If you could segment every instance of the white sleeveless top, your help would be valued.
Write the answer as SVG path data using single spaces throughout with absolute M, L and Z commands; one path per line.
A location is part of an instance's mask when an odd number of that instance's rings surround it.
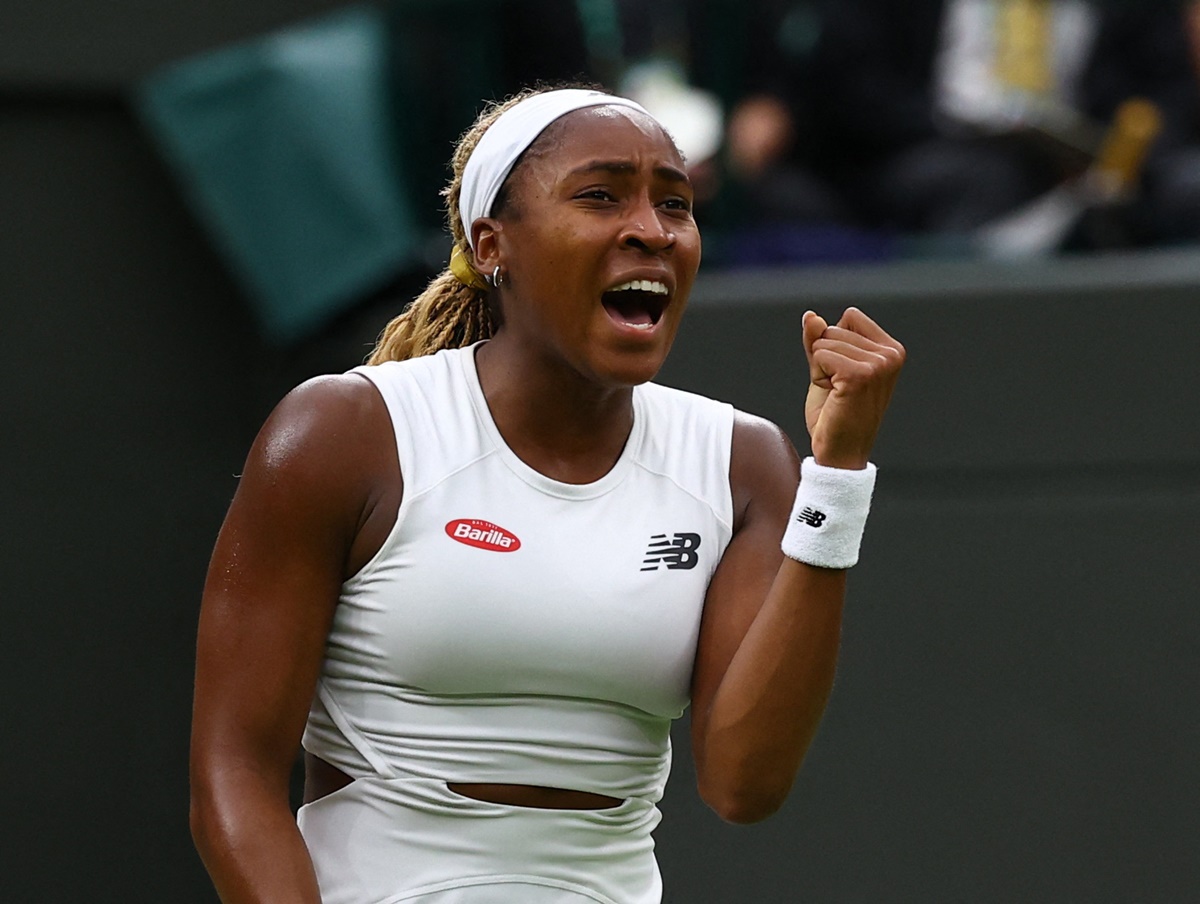
M 651 383 L 633 389 L 634 425 L 618 462 L 602 479 L 586 485 L 562 484 L 529 468 L 507 447 L 493 421 L 479 383 L 472 348 L 354 370 L 378 387 L 393 421 L 404 488 L 396 523 L 376 556 L 342 587 L 303 747 L 352 776 L 542 785 L 658 802 L 670 767 L 669 726 L 686 708 L 704 595 L 733 530 L 729 471 L 733 410 L 729 405 Z

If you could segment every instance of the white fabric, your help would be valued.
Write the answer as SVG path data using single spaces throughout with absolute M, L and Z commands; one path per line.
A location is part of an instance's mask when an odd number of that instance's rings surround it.
M 662 881 L 653 852 L 652 832 L 662 818 L 657 806 L 634 798 L 615 808 L 590 811 L 554 810 L 508 806 L 465 798 L 436 780 L 360 778 L 343 788 L 300 809 L 297 822 L 311 855 L 323 904 L 553 904 L 661 904 Z
M 535 95 L 520 102 L 501 115 L 486 131 L 468 160 L 464 170 L 459 203 L 459 213 L 469 243 L 474 249 L 471 228 L 476 219 L 489 216 L 497 194 L 517 159 L 552 122 L 572 111 L 588 107 L 604 105 L 627 107 L 651 116 L 642 106 L 631 100 L 597 91 L 578 89 L 561 89 Z
M 868 463 L 864 470 L 836 469 L 817 464 L 813 458 L 809 457 L 802 462 L 801 478 L 793 508 L 781 545 L 784 554 L 798 561 L 815 566 L 838 569 L 850 568 L 857 562 L 876 478 L 876 465 Z
M 445 855 L 419 874 L 463 877 L 462 846 L 480 809 L 466 799 L 457 811 L 445 782 L 499 782 L 577 789 L 623 799 L 635 809 L 611 832 L 596 817 L 552 811 L 579 848 L 591 832 L 593 856 L 577 858 L 575 884 L 598 889 L 611 879 L 590 881 L 592 871 L 609 876 L 613 857 L 637 880 L 614 900 L 647 904 L 656 901 L 651 839 L 670 764 L 670 723 L 686 708 L 704 595 L 732 533 L 733 506 L 728 476 L 734 411 L 727 405 L 650 383 L 634 388 L 634 425 L 624 451 L 609 473 L 589 485 L 561 484 L 533 470 L 509 449 L 492 420 L 475 371 L 474 347 L 356 370 L 378 387 L 393 420 L 404 490 L 396 525 L 373 560 L 343 585 L 304 739 L 305 748 L 359 781 L 313 805 L 310 842 L 323 889 L 371 884 L 361 895 L 330 891 L 327 901 L 378 902 L 408 889 L 393 887 L 411 853 L 401 829 L 358 848 L 332 843 L 347 825 L 408 824 L 415 817 L 403 811 L 418 788 L 450 798 L 436 822 L 421 823 L 438 837 L 419 841 L 423 864 L 434 849 Z M 489 874 L 537 872 L 540 855 L 535 837 L 516 866 L 503 860 L 522 840 L 518 836 L 488 863 Z M 474 537 L 466 535 L 471 522 L 486 522 Z M 479 901 L 509 901 L 484 890 Z M 511 901 L 528 901 L 517 884 Z M 520 833 L 524 820 L 506 822 Z

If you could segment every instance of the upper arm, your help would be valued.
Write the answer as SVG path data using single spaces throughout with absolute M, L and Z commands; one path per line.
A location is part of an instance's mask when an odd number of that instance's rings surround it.
M 737 411 L 733 431 L 730 472 L 735 518 L 733 535 L 708 587 L 692 679 L 692 739 L 703 737 L 710 703 L 731 661 L 768 594 L 783 559 L 780 543 L 799 481 L 799 458 L 789 438 L 774 423 Z
M 341 586 L 351 563 L 356 538 L 379 497 L 387 463 L 395 458 L 386 410 L 375 388 L 358 376 L 313 380 L 290 393 L 270 416 L 254 443 L 214 550 L 203 594 L 198 637 L 192 741 L 193 776 L 211 778 L 236 761 L 286 785 L 319 672 L 325 641 Z

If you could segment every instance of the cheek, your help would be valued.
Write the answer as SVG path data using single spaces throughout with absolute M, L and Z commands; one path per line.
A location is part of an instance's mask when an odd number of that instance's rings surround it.
M 681 237 L 677 239 L 676 256 L 680 264 L 680 279 L 686 278 L 690 283 L 694 278 L 699 267 L 702 255 L 702 244 L 698 233 L 693 233 L 685 238 Z
M 555 228 L 547 229 L 538 236 L 538 241 L 529 245 L 525 251 L 528 258 L 524 269 L 536 279 L 567 280 L 583 269 L 589 237 L 578 229 L 562 225 Z
M 604 265 L 608 251 L 605 235 L 583 229 L 564 229 L 555 232 L 552 242 L 547 242 L 540 257 L 533 264 L 541 272 L 539 278 L 563 292 L 591 294 L 603 279 Z

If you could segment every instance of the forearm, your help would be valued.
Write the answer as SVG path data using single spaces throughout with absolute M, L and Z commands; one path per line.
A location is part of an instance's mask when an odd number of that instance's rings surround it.
M 713 696 L 707 713 L 692 716 L 701 719 L 702 731 L 696 742 L 698 775 L 703 796 L 724 818 L 736 822 L 750 822 L 767 817 L 782 804 L 813 738 L 827 702 L 836 669 L 845 586 L 845 571 L 814 568 L 786 558 Z
M 262 780 L 250 774 L 233 776 L 226 774 L 219 781 L 193 790 L 191 821 L 193 840 L 223 904 L 320 904 L 320 896 L 310 856 L 289 806 L 286 790 L 266 788 Z
M 869 454 L 905 355 L 904 348 L 857 308 L 848 308 L 834 327 L 810 310 L 803 316 L 803 339 L 811 380 L 805 400 L 805 420 L 812 440 L 813 462 L 797 468 L 795 451 L 775 427 L 744 418 L 735 421 L 729 479 L 740 521 L 708 588 L 692 680 L 692 737 L 701 795 L 722 817 L 735 822 L 751 822 L 770 816 L 786 797 L 823 714 L 835 676 L 846 582 L 845 568 L 855 563 L 875 480 Z

